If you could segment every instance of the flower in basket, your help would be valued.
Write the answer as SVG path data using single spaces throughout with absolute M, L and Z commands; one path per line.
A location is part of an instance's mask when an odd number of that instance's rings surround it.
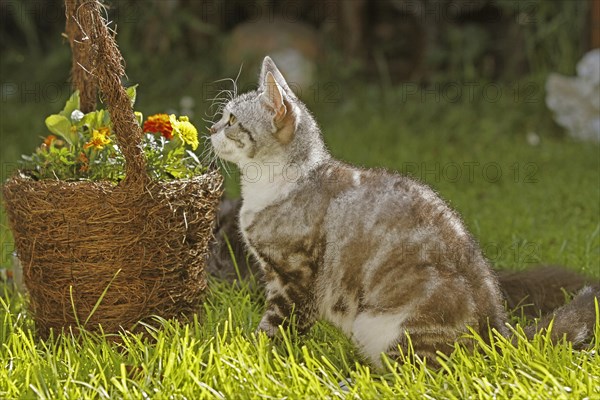
M 193 150 L 196 150 L 199 144 L 198 139 L 198 133 L 194 125 L 189 122 L 189 118 L 186 116 L 181 116 L 178 118 L 173 114 L 169 115 L 165 114 L 157 114 L 149 117 L 144 123 L 143 128 L 144 132 L 150 132 L 162 135 L 164 138 L 171 140 L 174 136 L 182 142 L 191 146 Z
M 165 114 L 157 114 L 148 117 L 144 123 L 143 128 L 144 132 L 150 132 L 160 134 L 166 138 L 170 140 L 172 138 L 172 134 L 173 128 L 170 121 L 169 115 Z
M 60 113 L 48 116 L 45 121 L 50 134 L 43 138 L 43 142 L 32 156 L 23 156 L 25 167 L 35 179 L 88 180 L 106 180 L 117 182 L 124 178 L 124 159 L 112 130 L 112 125 L 108 111 L 100 109 L 85 114 L 79 110 L 80 103 L 79 92 L 74 92 Z M 143 128 L 144 135 L 142 143 L 147 160 L 147 172 L 152 179 L 163 180 L 188 178 L 202 173 L 206 170 L 194 152 L 199 147 L 198 131 L 186 116 L 159 114 L 151 115 L 144 121 L 142 113 L 135 112 L 138 122 Z M 126 89 L 133 105 L 136 95 L 136 85 Z

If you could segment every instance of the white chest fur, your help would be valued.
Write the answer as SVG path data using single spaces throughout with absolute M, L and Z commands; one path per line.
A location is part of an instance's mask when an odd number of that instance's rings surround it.
M 242 178 L 242 195 L 243 201 L 240 213 L 240 226 L 243 232 L 252 224 L 255 215 L 268 207 L 277 203 L 286 197 L 297 186 L 294 180 L 288 179 L 276 165 L 263 165 L 256 163 L 253 165 L 248 165 L 244 169 L 248 170 Z

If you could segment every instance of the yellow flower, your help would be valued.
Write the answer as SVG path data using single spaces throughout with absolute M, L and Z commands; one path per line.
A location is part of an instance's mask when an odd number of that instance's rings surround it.
M 109 137 L 110 133 L 110 129 L 107 127 L 102 127 L 97 130 L 93 130 L 92 135 L 92 139 L 84 145 L 84 149 L 87 149 L 91 147 L 96 148 L 94 149 L 101 150 L 105 146 L 111 143 L 111 141 Z
M 173 134 L 180 138 L 183 142 L 190 145 L 194 151 L 196 150 L 199 144 L 198 137 L 198 133 L 196 128 L 189 122 L 189 118 L 186 116 L 182 116 L 177 119 L 172 113 L 169 117 L 170 122 L 173 129 Z

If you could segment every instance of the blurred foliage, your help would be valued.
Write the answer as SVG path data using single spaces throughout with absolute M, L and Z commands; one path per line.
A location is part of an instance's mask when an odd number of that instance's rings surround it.
M 553 0 L 555 1 L 539 0 L 516 1 L 512 0 L 496 0 L 499 8 L 512 15 L 515 19 L 516 24 L 522 32 L 526 58 L 529 71 L 535 73 L 541 73 L 552 71 L 568 74 L 574 73 L 576 63 L 586 51 L 591 36 L 589 18 L 591 1 Z
M 117 28 L 120 45 L 130 68 L 148 68 L 155 64 L 168 70 L 187 62 L 196 62 L 205 68 L 222 69 L 221 49 L 228 34 L 235 26 L 245 21 L 262 19 L 269 22 L 278 16 L 287 20 L 305 23 L 321 33 L 328 55 L 323 61 L 331 63 L 335 69 L 349 69 L 350 73 L 341 73 L 350 77 L 362 72 L 377 79 L 388 79 L 382 75 L 390 74 L 393 81 L 411 80 L 434 81 L 461 81 L 479 79 L 516 79 L 526 74 L 553 71 L 569 73 L 586 49 L 590 26 L 587 21 L 590 5 L 588 1 L 557 0 L 383 0 L 364 3 L 363 26 L 345 26 L 344 13 L 348 3 L 342 1 L 296 0 L 273 1 L 263 0 L 115 0 L 107 2 L 107 14 Z M 61 44 L 60 36 L 64 25 L 64 10 L 61 0 L 1 0 L 0 5 L 0 49 L 3 55 L 3 70 L 28 58 L 51 57 Z M 363 48 L 343 63 L 339 63 L 348 31 L 359 29 Z
M 232 89 L 229 82 L 214 83 L 216 78 L 235 77 L 240 65 L 226 65 L 222 55 L 229 35 L 240 23 L 262 19 L 268 22 L 278 18 L 301 22 L 317 32 L 322 39 L 320 57 L 316 62 L 318 69 L 318 84 L 303 93 L 303 99 L 316 112 L 363 88 L 365 83 L 373 83 L 385 89 L 380 98 L 386 103 L 390 86 L 408 84 L 429 88 L 442 87 L 445 82 L 486 84 L 499 81 L 510 86 L 524 81 L 537 95 L 543 93 L 543 81 L 548 72 L 573 73 L 576 63 L 587 49 L 589 34 L 589 1 L 553 0 L 390 0 L 366 1 L 360 16 L 365 20 L 362 27 L 347 26 L 340 6 L 358 2 L 307 0 L 302 2 L 294 0 L 114 0 L 105 2 L 107 15 L 118 33 L 117 39 L 126 61 L 129 80 L 145 88 L 139 93 L 138 107 L 148 115 L 163 112 L 181 114 L 177 108 L 184 96 L 193 97 L 197 102 L 189 114 L 202 132 L 202 118 L 212 119 L 211 100 L 222 89 Z M 31 132 L 16 141 L 3 141 L 1 155 L 13 159 L 14 155 L 35 147 L 39 137 L 47 134 L 41 117 L 22 119 L 22 115 L 46 115 L 60 109 L 71 92 L 68 83 L 71 59 L 68 43 L 64 37 L 64 7 L 61 0 L 0 0 L 0 67 L 1 87 L 0 132 Z M 349 30 L 362 29 L 362 47 L 358 54 L 348 54 L 345 45 Z M 255 66 L 245 64 L 244 68 L 253 81 L 238 81 L 241 91 L 254 85 Z

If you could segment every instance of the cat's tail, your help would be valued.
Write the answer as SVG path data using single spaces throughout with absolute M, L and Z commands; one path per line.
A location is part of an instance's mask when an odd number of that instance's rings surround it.
M 536 323 L 529 325 L 524 328 L 525 335 L 530 339 L 538 332 L 547 330 L 552 322 L 552 327 L 550 333 L 550 337 L 554 343 L 564 337 L 567 341 L 572 342 L 574 348 L 578 348 L 587 344 L 594 334 L 597 314 L 596 313 L 595 303 L 600 301 L 600 286 L 586 286 L 578 292 L 571 302 L 546 315 Z
M 577 348 L 593 337 L 597 317 L 595 304 L 600 301 L 600 282 L 595 282 L 565 268 L 554 266 L 541 266 L 530 270 L 515 272 L 499 271 L 498 275 L 500 284 L 509 308 L 518 315 L 528 318 L 543 317 L 535 323 L 531 324 L 523 328 L 527 338 L 532 338 L 538 332 L 547 330 L 552 322 L 550 336 L 553 341 L 560 340 L 563 336 Z M 569 302 L 565 303 L 571 293 L 576 293 L 575 297 Z

